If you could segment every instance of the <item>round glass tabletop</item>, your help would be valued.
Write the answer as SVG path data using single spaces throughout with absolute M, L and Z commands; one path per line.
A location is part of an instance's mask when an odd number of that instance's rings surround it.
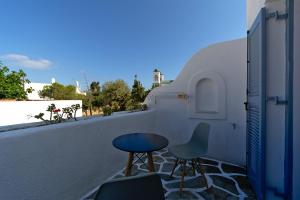
M 168 146 L 168 140 L 164 137 L 160 135 L 149 133 L 129 133 L 131 134 L 126 134 L 119 136 L 113 140 L 112 145 L 113 143 L 113 146 L 121 150 L 128 152 L 134 152 L 139 153 L 156 151 L 164 148 Z

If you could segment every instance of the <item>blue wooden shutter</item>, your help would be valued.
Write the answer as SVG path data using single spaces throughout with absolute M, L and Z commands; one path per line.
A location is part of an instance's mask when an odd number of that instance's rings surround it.
M 265 157 L 266 123 L 266 51 L 266 12 L 264 7 L 260 12 L 248 33 L 247 41 L 248 39 L 248 65 L 247 98 L 248 106 L 247 117 L 247 171 L 250 182 L 257 195 L 258 199 L 264 199 L 265 191 Z

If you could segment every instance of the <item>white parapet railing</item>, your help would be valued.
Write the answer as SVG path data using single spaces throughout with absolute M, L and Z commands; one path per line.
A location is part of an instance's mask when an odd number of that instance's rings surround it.
M 82 101 L 80 100 L 54 100 L 52 101 L 0 101 L 0 126 L 5 126 L 9 125 L 22 124 L 27 123 L 40 122 L 41 120 L 34 118 L 34 115 L 36 115 L 40 113 L 45 113 L 44 119 L 49 119 L 49 112 L 46 111 L 48 106 L 52 104 L 52 103 L 56 105 L 56 107 L 61 109 L 67 107 L 68 107 L 74 104 L 78 104 L 82 107 Z M 82 114 L 82 110 L 81 108 L 77 111 L 76 116 L 81 118 Z
M 116 137 L 123 134 L 135 132 L 156 132 L 155 127 L 155 111 L 150 110 L 141 112 L 127 113 L 120 115 L 94 118 L 86 120 L 42 126 L 3 132 L 0 133 L 0 199 L 38 199 L 49 200 L 58 199 L 71 200 L 80 199 L 90 191 L 94 189 L 106 180 L 126 164 L 128 154 L 116 149 L 112 145 L 112 140 Z

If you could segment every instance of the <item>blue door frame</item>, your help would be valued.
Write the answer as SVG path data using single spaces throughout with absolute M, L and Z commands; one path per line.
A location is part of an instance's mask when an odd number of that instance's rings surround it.
M 255 21 L 247 34 L 247 174 L 250 182 L 257 195 L 257 199 L 265 199 L 265 192 L 266 188 L 265 179 L 265 166 L 266 132 L 266 12 L 265 8 L 262 8 Z
M 284 177 L 285 195 L 286 199 L 293 199 L 293 122 L 293 77 L 294 55 L 294 0 L 286 0 L 287 5 L 288 15 L 287 28 L 286 26 L 287 32 L 287 41 L 286 56 L 287 60 L 286 63 L 287 67 L 286 74 L 287 74 L 286 81 L 286 98 L 288 102 L 286 109 L 286 120 L 285 143 L 285 164 L 284 169 L 285 167 Z

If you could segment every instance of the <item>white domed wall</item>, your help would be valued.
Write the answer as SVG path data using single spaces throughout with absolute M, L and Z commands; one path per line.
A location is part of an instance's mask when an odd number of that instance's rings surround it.
M 193 131 L 199 122 L 208 122 L 211 126 L 209 142 L 209 156 L 219 159 L 237 163 L 238 164 L 245 164 L 246 156 L 246 114 L 243 103 L 246 101 L 246 79 L 247 75 L 246 54 L 246 39 L 239 39 L 237 40 L 224 42 L 212 45 L 196 53 L 188 62 L 173 83 L 154 89 L 147 97 L 145 101 L 148 105 L 150 109 L 156 109 L 156 128 L 158 133 L 168 136 L 171 145 L 185 142 L 190 138 Z

